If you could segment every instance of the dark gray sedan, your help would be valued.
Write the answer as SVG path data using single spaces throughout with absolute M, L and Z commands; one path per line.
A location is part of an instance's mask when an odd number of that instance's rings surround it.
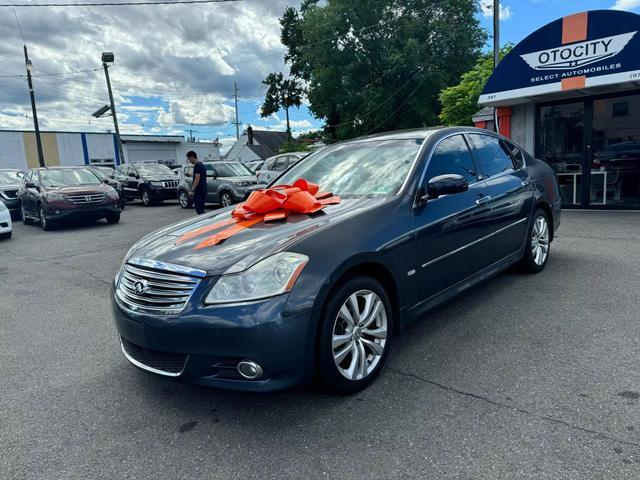
M 207 172 L 207 202 L 227 206 L 237 203 L 246 199 L 251 192 L 257 188 L 255 175 L 244 165 L 239 162 L 219 162 L 203 162 Z M 193 165 L 182 167 L 180 174 L 180 183 L 178 189 L 178 198 L 181 208 L 190 208 L 193 204 L 188 194 L 193 182 Z

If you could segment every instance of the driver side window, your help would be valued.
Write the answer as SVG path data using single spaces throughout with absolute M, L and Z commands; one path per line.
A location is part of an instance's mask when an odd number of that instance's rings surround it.
M 429 182 L 434 177 L 447 174 L 457 174 L 463 176 L 469 184 L 476 182 L 476 173 L 474 164 L 467 144 L 465 138 L 461 135 L 454 135 L 443 140 L 438 144 L 430 159 L 425 180 L 425 184 Z

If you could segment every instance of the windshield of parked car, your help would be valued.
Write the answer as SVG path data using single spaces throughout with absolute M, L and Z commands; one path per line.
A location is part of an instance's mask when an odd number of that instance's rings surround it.
M 16 185 L 20 183 L 21 176 L 18 175 L 18 172 L 6 172 L 0 171 L 0 185 Z
M 174 175 L 172 171 L 167 166 L 158 164 L 141 164 L 135 165 L 140 175 Z
M 212 165 L 215 169 L 219 177 L 249 176 L 253 174 L 246 166 L 238 162 L 239 163 L 217 163 Z
M 96 167 L 95 170 L 111 178 L 114 176 L 115 172 L 116 171 L 112 168 L 108 167 Z
M 245 164 L 246 167 L 253 173 L 254 173 L 260 168 L 261 168 L 264 162 L 252 162 L 254 163 L 249 163 Z
M 303 159 L 275 180 L 275 184 L 292 184 L 298 179 L 302 178 L 319 185 L 321 189 L 339 195 L 378 195 L 382 196 L 396 194 L 407 176 L 424 140 L 421 139 L 382 140 L 373 140 L 341 144 L 325 148 Z
M 101 183 L 100 179 L 92 172 L 87 169 L 53 169 L 49 170 L 40 170 L 40 177 L 41 181 L 44 186 L 53 187 L 84 185 L 96 185 Z
M 109 179 L 109 177 L 103 170 L 99 169 L 95 168 L 97 169 L 92 169 L 92 172 L 98 176 L 101 180 Z

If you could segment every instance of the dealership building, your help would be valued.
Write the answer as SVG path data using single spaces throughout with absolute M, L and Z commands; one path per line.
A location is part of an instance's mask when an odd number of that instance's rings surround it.
M 58 132 L 41 132 L 41 141 L 46 166 L 65 166 L 88 165 L 116 166 L 122 163 L 115 134 L 107 133 Z M 212 161 L 220 159 L 220 145 L 217 141 L 209 142 L 186 142 L 183 136 L 155 135 L 121 135 L 126 163 L 161 163 L 169 166 L 180 165 L 186 163 L 186 153 L 191 150 L 195 151 L 200 159 Z M 24 170 L 39 166 L 35 134 L 31 131 L 9 130 L 0 130 L 0 168 L 18 168 Z
M 480 98 L 480 105 L 496 108 L 485 108 L 473 118 L 477 127 L 492 128 L 497 117 L 499 132 L 510 137 L 551 166 L 557 174 L 564 207 L 603 209 L 640 209 L 640 15 L 616 10 L 596 10 L 568 16 L 547 24 L 516 45 L 500 63 L 488 81 Z

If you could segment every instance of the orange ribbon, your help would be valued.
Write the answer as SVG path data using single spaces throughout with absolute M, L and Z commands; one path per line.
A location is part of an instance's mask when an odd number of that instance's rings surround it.
M 239 232 L 259 222 L 269 222 L 285 220 L 291 212 L 301 214 L 313 214 L 323 209 L 326 205 L 339 204 L 342 199 L 328 192 L 320 192 L 318 185 L 299 178 L 293 185 L 280 185 L 269 188 L 252 192 L 246 201 L 234 209 L 231 218 L 187 232 L 180 237 L 176 243 L 181 243 L 224 226 L 231 225 L 227 228 L 208 237 L 197 244 L 193 249 L 200 249 L 218 244 Z

